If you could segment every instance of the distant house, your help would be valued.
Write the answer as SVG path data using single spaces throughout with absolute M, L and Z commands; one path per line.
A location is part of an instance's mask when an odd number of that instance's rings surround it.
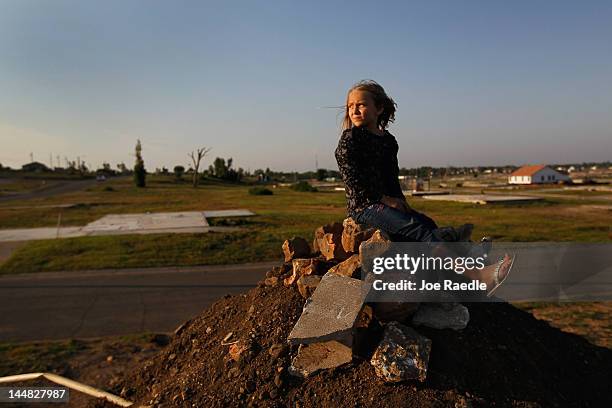
M 22 166 L 22 171 L 27 172 L 38 172 L 36 173 L 43 172 L 50 172 L 51 170 L 45 165 L 39 162 L 32 162 Z
M 531 165 L 527 166 L 523 166 L 509 175 L 508 182 L 510 184 L 533 184 L 556 183 L 562 181 L 568 181 L 572 180 L 568 176 L 545 165 Z

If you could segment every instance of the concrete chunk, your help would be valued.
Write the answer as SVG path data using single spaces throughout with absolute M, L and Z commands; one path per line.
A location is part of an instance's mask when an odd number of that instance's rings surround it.
M 413 329 L 396 322 L 391 322 L 385 326 L 384 336 L 383 339 L 376 349 L 371 359 L 371 364 L 374 366 L 376 374 L 386 382 L 400 382 L 405 380 L 416 379 L 423 382 L 426 378 L 431 347 L 431 340 L 421 335 Z
M 359 259 L 359 255 L 355 254 L 346 260 L 333 267 L 329 269 L 328 273 L 332 273 L 338 275 L 355 278 L 359 278 L 359 274 L 361 263 Z
M 288 340 L 291 344 L 307 344 L 335 340 L 352 347 L 353 327 L 358 315 L 362 308 L 366 294 L 367 294 L 362 281 L 355 279 L 327 273 L 321 280 L 313 294 L 308 300 L 298 321 L 289 335 Z
M 373 234 L 368 240 L 361 243 L 359 247 L 359 259 L 362 265 L 367 265 L 366 261 L 365 263 L 366 258 L 372 259 L 385 253 L 389 248 L 391 244 L 390 240 L 385 233 L 380 230 L 376 230 Z
M 327 342 L 315 343 L 307 345 L 301 345 L 297 354 L 292 361 L 289 372 L 292 375 L 305 378 L 320 370 L 333 368 L 352 362 L 352 351 L 350 347 L 336 341 L 329 341 Z
M 284 285 L 289 286 L 293 285 L 301 276 L 316 275 L 323 275 L 328 267 L 325 262 L 316 258 L 305 258 L 303 259 L 293 259 L 292 264 L 292 275 L 284 279 Z
M 369 228 L 364 225 L 356 223 L 353 219 L 349 217 L 343 221 L 343 230 L 341 239 L 344 250 L 348 253 L 358 253 L 360 244 L 370 238 L 374 234 L 375 230 L 374 228 Z
M 309 256 L 311 252 L 310 247 L 308 243 L 304 238 L 298 237 L 294 237 L 289 240 L 285 240 L 282 246 L 285 262 L 288 262 L 294 259 L 299 258 L 305 258 Z
M 314 292 L 316 288 L 321 280 L 321 277 L 316 275 L 305 275 L 300 277 L 297 281 L 297 286 L 298 290 L 304 299 L 308 299 Z

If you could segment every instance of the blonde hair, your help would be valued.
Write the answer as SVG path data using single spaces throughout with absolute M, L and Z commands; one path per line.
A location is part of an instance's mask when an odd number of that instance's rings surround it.
M 348 98 L 351 92 L 355 90 L 366 91 L 371 95 L 377 108 L 383 108 L 383 112 L 378 116 L 377 125 L 380 129 L 385 130 L 389 123 L 393 123 L 395 119 L 395 115 L 397 104 L 386 93 L 383 87 L 375 81 L 371 80 L 362 80 L 352 86 L 347 93 L 347 101 L 344 107 L 344 117 L 342 125 L 342 130 L 352 129 L 353 125 L 348 112 Z

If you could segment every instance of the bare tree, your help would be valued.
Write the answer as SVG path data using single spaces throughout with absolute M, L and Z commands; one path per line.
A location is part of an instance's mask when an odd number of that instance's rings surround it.
M 206 154 L 213 149 L 204 147 L 202 148 L 198 148 L 194 151 L 191 152 L 187 155 L 191 158 L 193 165 L 193 187 L 196 188 L 199 182 L 199 169 L 200 163 L 202 158 L 204 158 Z

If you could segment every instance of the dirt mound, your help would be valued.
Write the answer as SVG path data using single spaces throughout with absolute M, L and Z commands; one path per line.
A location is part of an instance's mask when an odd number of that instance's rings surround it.
M 180 329 L 171 342 L 159 355 L 133 370 L 113 391 L 139 404 L 159 406 L 211 407 L 244 406 L 294 407 L 345 406 L 401 406 L 412 407 L 435 406 L 501 406 L 524 407 L 612 406 L 612 398 L 609 393 L 609 376 L 612 369 L 612 350 L 592 345 L 581 337 L 563 332 L 508 304 L 500 303 L 467 303 L 472 319 L 467 328 L 461 331 L 431 329 L 419 327 L 418 331 L 433 340 L 427 378 L 424 383 L 408 382 L 392 385 L 384 384 L 375 374 L 368 357 L 371 348 L 365 347 L 350 365 L 321 372 L 305 380 L 288 375 L 288 366 L 297 349 L 286 344 L 287 336 L 301 314 L 304 301 L 296 290 L 268 281 L 269 287 L 263 283 L 243 295 L 224 297 Z M 377 344 L 381 330 L 371 330 L 371 344 Z

